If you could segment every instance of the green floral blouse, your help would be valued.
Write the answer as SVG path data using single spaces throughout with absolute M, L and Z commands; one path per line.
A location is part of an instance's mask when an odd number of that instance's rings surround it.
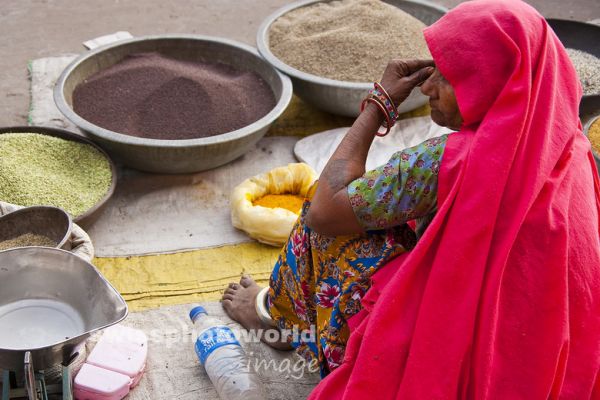
M 355 180 L 348 186 L 348 194 L 355 214 L 361 226 L 366 230 L 380 230 L 403 224 L 411 220 L 417 220 L 417 236 L 421 236 L 424 230 L 429 224 L 437 211 L 437 199 L 438 177 L 440 166 L 448 135 L 444 135 L 426 141 L 414 147 L 395 153 L 386 164 L 365 173 L 362 177 Z

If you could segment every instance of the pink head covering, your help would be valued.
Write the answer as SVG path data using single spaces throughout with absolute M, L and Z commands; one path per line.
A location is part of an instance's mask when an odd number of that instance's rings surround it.
M 414 250 L 383 268 L 390 280 L 383 281 L 378 272 L 364 302 L 366 316 L 351 334 L 343 364 L 320 383 L 313 393 L 311 399 L 532 399 L 561 398 L 586 399 L 600 396 L 600 250 L 599 227 L 600 193 L 596 167 L 578 118 L 578 105 L 582 92 L 576 73 L 561 43 L 540 14 L 520 0 L 476 0 L 463 3 L 425 31 L 425 37 L 438 68 L 454 88 L 464 123 L 461 131 L 449 136 L 439 177 L 438 214 Z

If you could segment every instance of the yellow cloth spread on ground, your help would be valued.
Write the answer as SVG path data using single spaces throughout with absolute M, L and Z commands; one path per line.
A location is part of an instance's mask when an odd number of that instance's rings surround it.
M 94 264 L 104 276 L 121 294 L 128 304 L 130 311 L 137 311 L 169 305 L 219 300 L 228 283 L 239 280 L 241 274 L 249 274 L 261 285 L 267 285 L 271 271 L 279 254 L 280 249 L 254 242 L 235 245 L 170 254 L 134 257 L 102 258 L 94 258 Z

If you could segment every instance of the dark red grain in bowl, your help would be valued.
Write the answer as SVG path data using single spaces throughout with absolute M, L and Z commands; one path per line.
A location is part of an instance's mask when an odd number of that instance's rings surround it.
M 129 167 L 149 172 L 160 173 L 191 173 L 215 168 L 235 160 L 254 148 L 256 144 L 267 132 L 272 123 L 285 111 L 291 99 L 292 93 L 292 85 L 290 79 L 276 69 L 260 56 L 256 49 L 248 45 L 227 39 L 197 35 L 160 35 L 130 39 L 103 46 L 83 54 L 75 60 L 63 71 L 54 89 L 54 100 L 59 110 L 113 157 Z M 101 127 L 81 117 L 73 110 L 73 93 L 79 84 L 95 74 L 113 66 L 132 54 L 154 52 L 182 61 L 227 64 L 239 70 L 257 73 L 268 85 L 275 98 L 275 106 L 265 115 L 256 121 L 236 130 L 212 136 L 190 139 L 170 140 L 136 137 Z
M 131 53 L 118 63 L 87 78 L 76 87 L 73 93 L 73 109 L 81 117 L 101 127 L 135 137 L 166 140 L 184 140 L 213 136 L 233 131 L 249 125 L 267 114 L 275 105 L 275 97 L 267 83 L 254 71 L 244 71 L 223 63 L 195 62 L 180 60 L 158 52 Z
M 86 144 L 91 146 L 101 153 L 107 160 L 110 166 L 112 179 L 110 187 L 104 196 L 95 205 L 79 216 L 73 218 L 73 222 L 85 229 L 89 228 L 98 218 L 107 203 L 114 193 L 117 183 L 117 170 L 115 164 L 108 154 L 100 147 L 91 141 L 79 135 L 62 129 L 40 126 L 17 126 L 13 127 L 0 127 L 0 134 L 11 133 L 33 133 L 45 135 Z

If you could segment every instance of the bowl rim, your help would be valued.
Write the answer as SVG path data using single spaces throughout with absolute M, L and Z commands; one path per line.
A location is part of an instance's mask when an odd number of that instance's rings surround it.
M 67 242 L 71 238 L 73 223 L 73 219 L 70 214 L 60 207 L 43 205 L 35 205 L 21 208 L 4 215 L 0 217 L 0 220 L 5 217 L 11 215 L 14 219 L 15 215 L 24 214 L 41 210 L 52 210 L 57 212 L 67 218 L 67 229 L 62 238 L 60 242 L 56 244 L 55 248 L 62 248 Z M 27 247 L 32 247 L 30 246 L 24 246 Z M 39 247 L 44 247 L 42 246 L 36 246 Z
M 257 131 L 270 125 L 284 112 L 292 98 L 292 84 L 290 79 L 271 65 L 259 53 L 256 48 L 234 40 L 206 35 L 184 34 L 162 34 L 142 36 L 123 40 L 101 46 L 83 53 L 74 60 L 63 70 L 54 87 L 53 92 L 54 102 L 63 115 L 77 126 L 92 135 L 111 142 L 142 147 L 154 147 L 185 148 L 218 144 L 227 142 L 248 136 Z M 258 58 L 274 71 L 282 86 L 280 99 L 268 113 L 259 119 L 248 125 L 236 130 L 208 137 L 191 139 L 164 139 L 142 138 L 128 135 L 103 128 L 88 121 L 78 115 L 67 102 L 64 93 L 65 82 L 74 70 L 84 61 L 100 53 L 116 48 L 140 42 L 157 41 L 162 40 L 194 40 L 202 42 L 211 42 L 231 47 L 250 54 Z
M 71 217 L 73 222 L 77 224 L 91 217 L 103 207 L 113 195 L 116 189 L 118 176 L 116 165 L 109 155 L 99 146 L 90 140 L 82 136 L 66 130 L 54 127 L 38 126 L 15 126 L 11 127 L 0 127 L 0 135 L 10 133 L 33 133 L 60 138 L 66 140 L 76 141 L 82 143 L 90 145 L 102 154 L 108 162 L 111 170 L 111 185 L 103 197 L 90 208 L 79 216 L 71 216 L 67 211 L 67 214 Z
M 594 29 L 599 29 L 600 31 L 600 25 L 596 25 L 595 23 L 592 23 L 584 21 L 574 20 L 559 18 L 545 18 L 546 20 L 549 24 L 556 23 L 562 23 L 574 25 L 581 25 L 589 27 L 591 27 Z
M 301 71 L 285 63 L 273 54 L 270 49 L 268 33 L 273 22 L 290 11 L 316 3 L 329 2 L 334 0 L 299 0 L 281 7 L 271 14 L 261 23 L 256 37 L 257 47 L 260 54 L 272 65 L 286 74 L 294 78 L 325 86 L 332 86 L 344 89 L 353 89 L 367 91 L 372 88 L 372 82 L 358 82 L 344 81 L 327 78 Z M 405 2 L 428 6 L 445 14 L 449 11 L 447 8 L 424 0 L 401 0 Z

